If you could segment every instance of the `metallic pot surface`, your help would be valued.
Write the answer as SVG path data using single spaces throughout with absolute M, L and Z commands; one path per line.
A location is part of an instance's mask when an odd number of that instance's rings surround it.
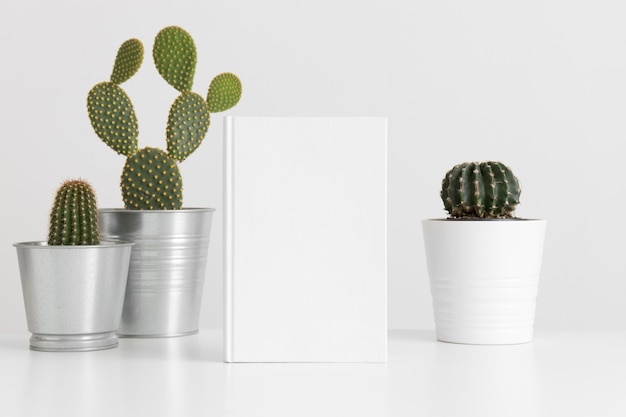
M 118 346 L 117 330 L 120 323 L 132 245 L 130 242 L 108 241 L 103 239 L 101 245 L 57 246 L 49 246 L 44 242 L 27 242 L 14 244 L 17 250 L 28 328 L 32 335 L 30 342 L 31 349 L 46 351 L 86 351 L 112 348 Z
M 203 208 L 191 208 L 179 210 L 144 210 L 100 209 L 100 228 L 102 237 L 120 239 L 135 243 L 131 257 L 128 280 L 121 324 L 118 332 L 119 336 L 134 337 L 173 337 L 197 333 L 198 327 L 206 268 L 212 217 L 215 209 Z

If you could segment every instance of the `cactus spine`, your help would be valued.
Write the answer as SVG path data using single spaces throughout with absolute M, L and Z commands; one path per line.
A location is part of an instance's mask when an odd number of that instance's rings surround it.
M 138 123 L 131 100 L 120 85 L 134 75 L 142 64 L 144 52 L 143 44 L 138 39 L 131 39 L 123 43 L 119 48 L 110 80 L 95 85 L 90 91 L 87 98 L 88 113 L 93 128 L 102 141 L 118 153 L 127 157 L 120 183 L 124 204 L 127 209 L 182 209 L 182 180 L 177 163 L 183 161 L 196 150 L 207 134 L 210 123 L 210 113 L 224 111 L 236 105 L 240 99 L 242 90 L 240 80 L 232 73 L 220 73 L 210 83 L 207 99 L 191 91 L 197 62 L 197 53 L 193 38 L 182 27 L 170 26 L 161 30 L 155 38 L 152 54 L 156 68 L 165 81 L 180 92 L 170 108 L 166 131 L 167 152 L 157 148 L 138 148 Z
M 441 196 L 445 208 L 452 218 L 512 218 L 516 206 L 519 202 L 521 192 L 518 181 L 511 170 L 503 164 L 498 162 L 484 162 L 480 163 L 465 163 L 457 165 L 448 172 L 442 182 Z
M 50 215 L 48 245 L 99 245 L 98 214 L 95 193 L 89 183 L 81 179 L 65 181 L 58 189 Z

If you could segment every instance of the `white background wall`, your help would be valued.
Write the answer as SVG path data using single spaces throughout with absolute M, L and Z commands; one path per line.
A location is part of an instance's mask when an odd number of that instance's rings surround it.
M 626 329 L 626 215 L 626 194 L 624 168 L 626 129 L 626 2 L 602 0 L 449 1 L 316 0 L 131 1 L 5 0 L 0 4 L 0 178 L 2 182 L 0 226 L 0 331 L 25 331 L 25 323 L 14 242 L 45 239 L 48 211 L 56 188 L 63 179 L 80 176 L 93 182 L 101 207 L 121 207 L 118 182 L 124 160 L 100 142 L 91 129 L 86 113 L 85 96 L 92 85 L 109 77 L 117 48 L 128 37 L 142 38 L 149 53 L 140 74 L 124 85 L 135 105 L 140 125 L 140 146 L 163 146 L 167 112 L 176 93 L 160 79 L 149 58 L 153 37 L 162 27 L 174 24 L 185 27 L 196 39 L 198 62 L 194 90 L 204 95 L 212 76 L 225 70 L 237 73 L 245 85 L 241 103 L 227 114 L 257 116 L 387 116 L 389 120 L 389 327 L 394 328 L 433 328 L 433 322 L 420 225 L 420 219 L 445 216 L 438 195 L 442 175 L 454 164 L 471 160 L 501 160 L 513 168 L 524 188 L 518 216 L 547 218 L 549 223 L 536 323 L 537 329 Z M 222 319 L 222 187 L 222 115 L 215 115 L 206 142 L 181 167 L 185 184 L 185 205 L 216 207 L 201 327 L 220 327 Z

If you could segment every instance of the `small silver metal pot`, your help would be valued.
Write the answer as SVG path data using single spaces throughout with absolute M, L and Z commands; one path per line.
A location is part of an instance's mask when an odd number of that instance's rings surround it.
M 86 351 L 108 349 L 118 346 L 118 338 L 116 332 L 120 323 L 124 296 L 127 279 L 132 243 L 103 240 L 100 245 L 48 246 L 46 242 L 27 242 L 14 244 L 17 250 L 28 328 L 31 333 L 30 344 L 31 349 L 42 351 Z
M 212 217 L 215 209 L 205 208 L 189 208 L 180 210 L 143 210 L 101 209 L 99 221 L 101 236 L 134 242 L 121 324 L 118 332 L 119 336 L 134 337 L 172 337 L 198 333 L 201 304 L 206 268 Z

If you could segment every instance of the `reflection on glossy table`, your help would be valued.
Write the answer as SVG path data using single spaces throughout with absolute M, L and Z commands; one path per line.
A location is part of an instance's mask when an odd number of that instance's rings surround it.
M 449 344 L 435 341 L 434 331 L 389 331 L 389 359 L 387 364 L 228 364 L 222 362 L 221 330 L 202 330 L 199 335 L 168 339 L 121 339 L 118 349 L 85 353 L 43 353 L 28 350 L 28 334 L 0 336 L 0 371 L 1 415 L 10 416 L 237 416 L 361 416 L 626 416 L 626 332 L 569 332 L 537 333 L 531 344 L 504 346 L 477 346 Z

